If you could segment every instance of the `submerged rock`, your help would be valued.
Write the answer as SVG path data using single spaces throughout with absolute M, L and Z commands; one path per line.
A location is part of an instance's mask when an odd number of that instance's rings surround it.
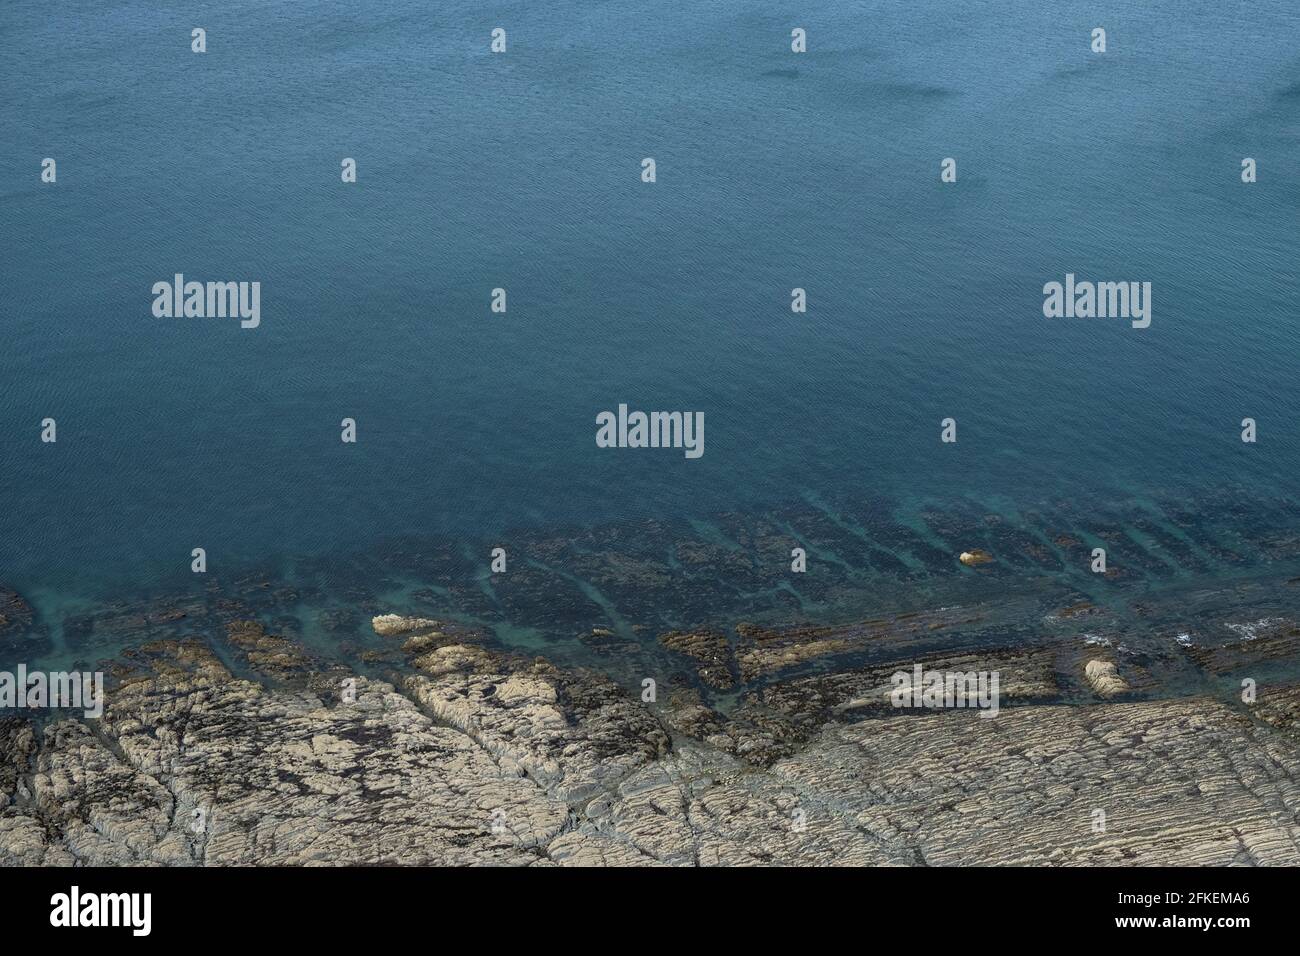
M 0 586 L 0 637 L 4 637 L 14 634 L 18 634 L 32 626 L 34 615 L 33 609 L 16 591 Z
M 714 632 L 685 632 L 673 631 L 660 636 L 659 641 L 664 647 L 690 658 L 696 662 L 699 677 L 706 684 L 714 689 L 725 690 L 734 686 L 736 682 L 733 672 L 735 667 L 731 645 L 725 636 Z

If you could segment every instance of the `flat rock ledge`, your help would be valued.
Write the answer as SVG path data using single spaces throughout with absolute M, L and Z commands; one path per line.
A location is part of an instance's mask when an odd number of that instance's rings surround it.
M 102 720 L 0 718 L 0 865 L 323 865 L 336 864 L 663 865 L 1300 864 L 1300 686 L 1270 687 L 1258 710 L 1209 697 L 1059 703 L 1050 655 L 1024 649 L 948 662 L 962 669 L 1001 668 L 1008 700 L 992 720 L 966 709 L 902 711 L 883 704 L 890 665 L 772 682 L 725 716 L 688 690 L 656 704 L 598 674 L 500 654 L 475 643 L 414 642 L 408 669 L 386 681 L 318 667 L 289 641 L 240 624 L 228 634 L 253 676 L 237 675 L 204 643 L 159 641 L 121 666 Z M 692 640 L 681 651 L 711 664 L 723 656 Z M 391 632 L 403 637 L 435 626 L 423 621 Z

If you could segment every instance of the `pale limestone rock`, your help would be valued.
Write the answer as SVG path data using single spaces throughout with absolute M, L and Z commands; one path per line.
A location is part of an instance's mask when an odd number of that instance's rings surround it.
M 395 614 L 377 615 L 372 618 L 372 627 L 376 634 L 386 637 L 403 635 L 416 631 L 436 629 L 442 626 L 441 622 L 434 620 L 415 617 L 406 617 Z
M 1095 692 L 1102 697 L 1109 698 L 1126 692 L 1131 688 L 1118 674 L 1116 666 L 1113 662 L 1093 659 L 1085 665 L 1085 676 Z
M 1000 669 L 1008 703 L 994 719 L 968 709 L 903 713 L 888 706 L 882 690 L 893 663 L 770 684 L 742 710 L 728 717 L 688 694 L 666 711 L 681 735 L 673 742 L 637 692 L 598 676 L 456 643 L 422 653 L 399 686 L 358 676 L 354 704 L 298 686 L 236 679 L 211 652 L 182 643 L 156 650 L 150 673 L 136 674 L 111 691 L 102 722 L 57 721 L 37 733 L 26 719 L 0 719 L 0 865 L 251 864 L 740 865 L 1023 864 L 1299 864 L 1300 746 L 1295 689 L 1274 688 L 1257 716 L 1208 698 L 1060 704 L 1049 651 L 1026 649 L 929 661 L 965 670 Z M 1093 832 L 1098 809 L 1105 813 L 1105 832 Z

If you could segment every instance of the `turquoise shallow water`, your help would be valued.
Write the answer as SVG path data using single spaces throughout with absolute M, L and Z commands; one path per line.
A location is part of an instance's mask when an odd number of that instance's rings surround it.
M 120 4 L 61 9 L 21 0 L 3 8 L 0 227 L 7 238 L 0 301 L 0 582 L 42 594 L 48 608 L 110 586 L 154 587 L 187 570 L 191 547 L 206 547 L 213 568 L 280 567 L 422 533 L 453 541 L 652 518 L 696 518 L 825 500 L 885 501 L 901 523 L 918 510 L 979 507 L 1012 520 L 1041 501 L 1199 500 L 1226 487 L 1249 502 L 1290 500 L 1300 459 L 1295 308 L 1300 188 L 1300 10 L 1290 1 L 1144 3 L 827 3 L 806 14 L 772 3 L 488 3 Z M 1041 287 L 1066 275 L 1153 283 L 1153 325 L 1043 318 Z M 594 415 L 617 406 L 704 411 L 706 454 L 597 449 Z M 262 282 L 262 324 L 153 318 L 151 285 L 173 275 Z M 790 27 L 809 29 L 810 53 L 789 53 Z M 488 54 L 489 30 L 507 28 L 509 53 Z M 38 183 L 42 157 L 58 159 L 58 185 Z M 809 313 L 790 314 L 791 287 L 808 288 Z M 958 444 L 939 443 L 939 419 L 958 419 Z M 359 183 L 339 182 L 341 157 L 358 159 Z M 1258 159 L 1260 182 L 1240 183 L 1241 157 Z M 1238 440 L 1244 416 L 1260 420 L 1258 444 Z M 940 184 L 939 161 L 958 158 L 958 183 Z M 1109 52 L 1091 54 L 1088 32 L 1106 26 Z M 208 53 L 189 52 L 191 27 L 208 30 Z M 341 418 L 358 420 L 358 444 L 339 442 Z M 495 286 L 508 288 L 508 314 L 487 309 Z M 638 181 L 642 157 L 656 157 L 658 183 Z M 59 442 L 40 444 L 39 422 L 57 419 Z

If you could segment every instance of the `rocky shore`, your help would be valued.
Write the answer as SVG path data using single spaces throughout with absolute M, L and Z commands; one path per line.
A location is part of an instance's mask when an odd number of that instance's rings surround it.
M 1171 645 L 1167 657 L 1123 653 L 1105 643 L 1052 642 L 940 653 L 914 653 L 907 638 L 965 620 L 970 612 L 948 611 L 838 628 L 738 628 L 736 633 L 664 633 L 661 643 L 683 666 L 648 685 L 506 652 L 484 635 L 429 619 L 377 616 L 372 629 L 392 646 L 384 677 L 360 675 L 253 621 L 229 621 L 221 639 L 164 639 L 127 651 L 115 663 L 103 719 L 33 719 L 10 710 L 0 717 L 0 865 L 458 864 L 549 865 L 645 865 L 1300 864 L 1300 682 L 1261 677 L 1252 703 L 1236 696 L 1242 670 L 1261 673 L 1300 650 L 1300 627 L 1280 617 L 1209 643 Z M 890 704 L 891 674 L 918 666 L 943 672 L 999 672 L 1001 705 L 996 717 L 961 708 L 901 710 Z M 847 666 L 842 652 L 889 633 L 900 657 Z

